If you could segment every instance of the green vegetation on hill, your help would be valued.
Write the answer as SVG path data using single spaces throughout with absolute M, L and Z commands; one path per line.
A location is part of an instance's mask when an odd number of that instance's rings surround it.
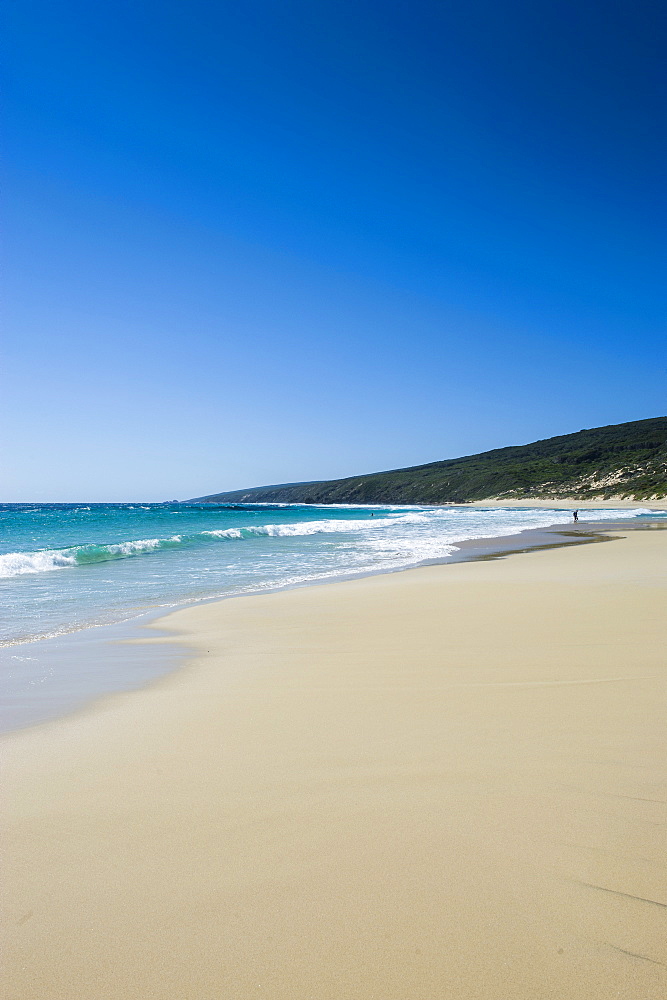
M 579 499 L 626 497 L 637 499 L 664 498 L 667 494 L 667 416 L 581 431 L 520 446 L 502 448 L 475 455 L 408 468 L 329 481 L 268 486 L 222 493 L 197 499 L 212 502 L 417 503 L 456 503 L 494 498 L 529 499 L 564 497 Z

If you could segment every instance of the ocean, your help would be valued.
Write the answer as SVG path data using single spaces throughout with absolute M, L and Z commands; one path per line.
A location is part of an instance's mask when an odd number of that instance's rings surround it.
M 80 686 L 70 676 L 77 649 L 91 650 L 91 644 L 108 629 L 193 602 L 402 569 L 453 557 L 460 542 L 513 535 L 527 529 L 572 522 L 571 513 L 560 510 L 403 506 L 329 506 L 269 504 L 226 505 L 196 504 L 6 504 L 0 505 L 0 590 L 3 612 L 0 627 L 0 691 L 25 722 L 44 717 L 44 706 L 35 714 L 29 704 L 41 692 L 74 691 L 60 699 L 65 705 L 80 698 Z M 88 677 L 86 695 L 127 686 L 118 655 L 107 660 L 97 654 L 95 677 Z M 586 522 L 657 516 L 639 505 L 633 510 L 608 509 L 584 512 Z

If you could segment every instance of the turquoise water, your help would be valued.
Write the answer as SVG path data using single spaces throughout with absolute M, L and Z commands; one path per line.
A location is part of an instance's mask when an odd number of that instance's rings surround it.
M 0 628 L 0 731 L 7 731 L 60 716 L 103 694 L 138 687 L 179 664 L 183 651 L 172 643 L 146 646 L 123 641 L 144 636 L 143 625 L 149 618 L 191 602 L 405 568 L 454 556 L 459 542 L 512 535 L 525 529 L 571 523 L 571 513 L 554 510 L 488 510 L 465 507 L 323 507 L 300 505 L 25 504 L 0 506 L 0 594 L 3 612 Z M 605 510 L 585 513 L 587 521 L 659 516 L 638 507 L 634 511 Z
M 460 540 L 496 537 L 571 520 L 569 512 L 553 510 L 487 510 L 465 507 L 320 507 L 308 505 L 86 504 L 0 505 L 0 592 L 4 612 L 0 632 L 0 645 L 6 646 L 71 633 L 92 626 L 124 621 L 151 609 L 167 608 L 202 599 L 248 593 L 353 575 L 394 570 L 448 557 Z M 630 518 L 649 513 L 639 506 L 634 511 L 608 510 L 585 513 L 586 520 Z

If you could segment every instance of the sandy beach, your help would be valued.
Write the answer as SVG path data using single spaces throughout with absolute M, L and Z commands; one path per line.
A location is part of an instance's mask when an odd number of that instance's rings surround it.
M 639 500 L 616 497 L 604 499 L 591 499 L 583 500 L 570 497 L 553 497 L 546 499 L 525 498 L 521 499 L 492 498 L 484 500 L 467 502 L 466 506 L 482 508 L 532 508 L 573 510 L 578 509 L 582 511 L 612 508 L 629 510 L 639 508 L 655 511 L 665 511 L 665 500 Z
M 208 604 L 180 611 L 159 622 L 193 650 L 188 666 L 141 690 L 108 697 L 77 715 L 3 737 L 4 995 L 12 1000 L 191 1000 L 503 1000 L 659 1000 L 667 995 L 667 947 L 665 691 L 667 632 L 667 531 L 633 530 L 606 542 L 443 566 Z

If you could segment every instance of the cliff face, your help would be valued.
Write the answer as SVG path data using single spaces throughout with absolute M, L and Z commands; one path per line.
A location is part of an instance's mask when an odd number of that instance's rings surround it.
M 667 416 L 580 431 L 522 446 L 503 448 L 475 455 L 403 469 L 328 481 L 256 487 L 197 498 L 197 502 L 305 502 L 328 503 L 455 503 L 493 498 L 520 499 L 563 497 L 586 499 L 621 497 L 639 499 L 659 499 L 667 497 Z

